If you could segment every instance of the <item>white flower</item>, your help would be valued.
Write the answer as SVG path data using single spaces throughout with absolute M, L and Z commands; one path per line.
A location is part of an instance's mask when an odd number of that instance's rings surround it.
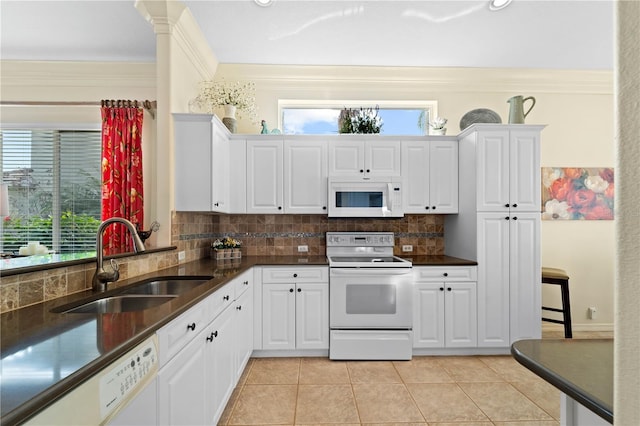
M 545 203 L 545 212 L 542 213 L 542 219 L 549 220 L 560 220 L 558 219 L 566 220 L 570 219 L 571 215 L 568 210 L 569 208 L 568 203 L 564 201 L 560 202 L 555 199 L 551 199 Z
M 448 119 L 439 117 L 436 117 L 433 121 L 429 123 L 430 127 L 434 129 L 443 129 L 446 124 L 448 121 Z
M 606 190 L 609 185 L 610 184 L 599 175 L 589 175 L 584 181 L 586 187 L 596 193 L 602 193 Z
M 563 177 L 563 171 L 561 168 L 543 167 L 542 170 L 542 179 L 544 187 L 550 188 L 553 182 L 559 178 Z

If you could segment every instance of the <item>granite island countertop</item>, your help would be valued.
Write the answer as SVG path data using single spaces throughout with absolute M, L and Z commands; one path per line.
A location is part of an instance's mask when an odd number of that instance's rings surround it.
M 104 296 L 119 293 L 125 286 L 158 277 L 197 276 L 214 276 L 209 282 L 160 306 L 143 311 L 108 314 L 63 314 L 50 312 L 54 308 L 96 296 L 91 290 L 77 293 L 5 313 L 0 316 L 0 348 L 2 376 L 0 380 L 0 413 L 3 425 L 17 424 L 29 418 L 109 365 L 155 333 L 160 328 L 231 280 L 237 275 L 254 266 L 329 265 L 325 256 L 256 256 L 243 258 L 231 266 L 208 259 L 202 259 L 111 284 L 108 291 L 99 295 Z M 450 266 L 473 265 L 478 263 L 448 256 L 403 256 L 413 261 L 414 266 Z
M 607 421 L 613 424 L 613 339 L 568 339 L 546 340 L 533 339 L 517 341 L 512 345 L 511 352 L 514 358 L 520 363 L 573 399 L 589 409 Z

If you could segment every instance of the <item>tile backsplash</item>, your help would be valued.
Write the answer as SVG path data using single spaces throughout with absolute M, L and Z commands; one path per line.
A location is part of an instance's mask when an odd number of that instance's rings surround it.
M 329 218 L 325 215 L 215 215 L 204 213 L 174 212 L 172 216 L 171 235 L 172 244 L 178 250 L 138 255 L 119 259 L 121 280 L 177 265 L 179 252 L 184 250 L 186 262 L 208 257 L 210 253 L 210 244 L 217 238 L 229 236 L 242 240 L 244 255 L 299 255 L 297 245 L 308 245 L 308 255 L 323 255 L 325 251 L 325 233 L 329 231 L 356 232 L 354 231 L 395 232 L 395 254 L 402 254 L 401 245 L 413 245 L 414 255 L 444 255 L 444 215 L 407 215 L 402 218 L 375 219 Z M 95 268 L 95 262 L 3 277 L 0 280 L 0 313 L 89 289 Z

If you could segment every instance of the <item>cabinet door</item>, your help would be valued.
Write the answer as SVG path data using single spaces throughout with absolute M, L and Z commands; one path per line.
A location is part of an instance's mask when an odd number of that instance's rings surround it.
M 479 213 L 477 218 L 478 278 L 478 347 L 509 347 L 509 227 L 510 221 L 507 213 Z
M 414 213 L 421 214 L 430 212 L 429 189 L 429 142 L 425 141 L 403 141 L 401 145 L 402 147 L 402 160 L 401 167 L 403 171 L 402 175 L 403 185 L 403 203 L 405 213 Z
M 230 157 L 230 142 L 222 130 L 218 128 L 214 123 L 212 135 L 212 194 L 211 198 L 212 202 L 211 210 L 217 212 L 230 213 L 229 193 Z M 198 187 L 201 182 L 195 182 L 193 186 Z
M 379 176 L 388 177 L 392 176 L 397 177 L 401 176 L 401 154 L 400 141 L 365 140 L 364 142 L 365 158 L 365 178 L 375 177 Z
M 329 144 L 329 175 L 333 177 L 343 177 L 364 176 L 364 155 L 363 140 L 356 141 L 331 141 Z
M 177 211 L 210 211 L 212 204 L 212 123 L 213 116 L 202 114 L 174 114 L 175 158 L 175 207 Z
M 205 333 L 204 339 L 206 348 L 206 367 L 204 371 L 206 403 L 205 402 L 206 424 L 216 424 L 219 419 L 232 392 L 236 382 L 236 376 L 234 366 L 235 358 L 236 336 L 234 330 L 235 309 L 230 305 L 212 322 Z
M 236 344 L 234 369 L 235 367 L 235 380 L 238 381 L 243 372 L 252 353 L 253 349 L 253 289 L 251 286 L 235 303 L 236 317 L 235 324 Z
M 457 141 L 430 141 L 429 186 L 429 201 L 432 208 L 428 212 L 439 214 L 458 212 L 458 145 Z
M 478 131 L 477 150 L 477 211 L 509 211 L 509 130 L 502 131 Z
M 284 146 L 284 190 L 285 212 L 289 214 L 326 214 L 327 210 L 327 143 L 323 141 L 292 141 L 286 140 Z
M 205 331 L 200 334 L 165 366 L 158 372 L 158 411 L 159 425 L 200 425 L 205 424 L 205 405 L 209 404 L 206 397 L 204 373 L 208 362 L 205 353 Z
M 541 176 L 540 169 L 540 152 L 539 131 L 513 130 L 510 133 L 510 198 L 511 208 L 512 212 L 520 211 L 537 212 L 541 210 L 540 201 Z
M 473 347 L 477 346 L 477 304 L 476 283 L 445 283 L 446 290 L 444 295 L 445 303 L 445 347 Z
M 247 213 L 283 213 L 283 141 L 247 140 Z
M 296 293 L 296 349 L 328 349 L 329 345 L 329 292 L 328 283 L 318 283 L 316 284 L 307 283 L 303 284 L 297 284 Z
M 541 276 L 540 253 L 540 213 L 519 213 L 512 213 L 510 224 L 509 248 L 510 302 L 511 312 L 510 325 L 511 343 L 520 339 L 541 339 Z
M 445 334 L 444 319 L 445 315 L 444 292 L 444 283 L 416 283 L 414 290 L 413 331 L 414 339 L 413 348 L 427 348 L 444 347 L 445 342 L 444 338 Z
M 294 293 L 295 289 L 295 284 L 267 284 L 262 286 L 262 291 L 263 299 L 262 308 L 263 322 L 262 320 L 263 349 L 295 349 L 295 297 Z

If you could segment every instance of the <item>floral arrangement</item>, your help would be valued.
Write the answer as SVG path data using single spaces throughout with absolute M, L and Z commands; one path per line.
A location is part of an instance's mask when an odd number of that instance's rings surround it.
M 352 109 L 344 108 L 341 112 L 339 118 L 339 133 L 375 134 L 380 133 L 383 123 L 381 118 L 378 114 L 379 108 L 377 105 L 375 108 L 368 108 Z
M 200 83 L 200 92 L 193 102 L 200 108 L 209 113 L 213 113 L 212 108 L 228 105 L 232 105 L 236 107 L 240 116 L 244 113 L 255 122 L 257 121 L 256 117 L 255 94 L 255 83 L 238 81 L 229 83 L 223 79 L 218 81 L 205 81 Z
M 446 118 L 437 117 L 433 120 L 429 124 L 430 127 L 435 130 L 444 129 L 444 127 L 448 121 Z
M 242 242 L 239 240 L 229 237 L 225 237 L 222 239 L 217 239 L 211 244 L 211 248 L 219 250 L 220 249 L 232 249 L 241 248 Z
M 543 194 L 542 198 L 543 208 L 542 219 L 549 220 L 612 220 L 614 216 L 614 174 L 612 168 L 552 168 L 544 167 L 542 171 Z

